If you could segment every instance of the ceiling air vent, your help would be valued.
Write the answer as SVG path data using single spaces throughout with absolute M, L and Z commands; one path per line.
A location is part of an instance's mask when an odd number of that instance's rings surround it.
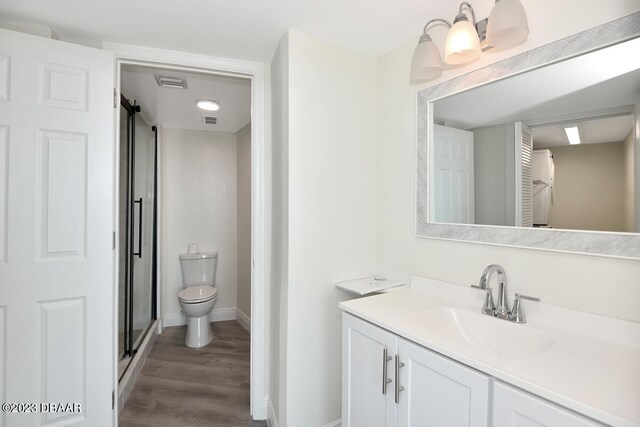
M 176 77 L 162 76 L 158 75 L 154 75 L 155 78 L 158 85 L 162 87 L 176 88 L 183 89 L 187 89 L 187 83 L 186 79 Z
M 213 125 L 217 124 L 217 120 L 218 118 L 214 116 L 203 116 L 204 120 L 204 123 L 209 125 Z

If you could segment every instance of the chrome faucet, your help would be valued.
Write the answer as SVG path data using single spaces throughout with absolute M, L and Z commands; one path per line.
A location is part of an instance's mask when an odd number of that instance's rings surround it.
M 516 298 L 513 314 L 509 308 L 507 289 L 507 277 L 503 267 L 496 264 L 491 264 L 485 268 L 480 278 L 478 286 L 472 284 L 472 287 L 481 289 L 486 291 L 485 301 L 482 308 L 482 313 L 488 315 L 518 323 L 525 323 L 526 319 L 521 307 L 521 299 L 526 299 L 532 301 L 540 301 L 540 298 L 525 296 L 527 295 L 516 294 Z M 498 274 L 499 284 L 497 302 L 497 306 L 493 303 L 492 289 L 488 285 L 494 272 Z
M 507 277 L 504 268 L 497 264 L 493 264 L 486 267 L 480 278 L 479 285 L 476 287 L 486 291 L 488 295 L 485 301 L 485 306 L 483 306 L 483 313 L 495 316 L 502 319 L 506 319 L 510 313 L 508 304 L 507 293 Z M 497 302 L 497 306 L 493 307 L 492 313 L 490 312 L 492 300 L 492 289 L 487 286 L 494 272 L 498 274 L 499 278 L 499 284 Z

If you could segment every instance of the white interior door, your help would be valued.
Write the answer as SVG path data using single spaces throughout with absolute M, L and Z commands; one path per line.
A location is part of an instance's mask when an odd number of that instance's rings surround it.
M 436 222 L 475 224 L 475 206 L 473 133 L 467 131 L 439 125 L 434 125 L 435 154 L 434 187 L 435 192 L 434 209 L 434 218 Z
M 114 59 L 109 52 L 0 29 L 0 402 L 37 403 L 34 413 L 1 413 L 1 426 L 105 426 L 114 424 L 111 393 L 114 386 L 114 305 L 112 232 L 114 225 L 114 176 L 113 101 Z M 73 404 L 63 412 L 43 412 L 40 403 Z

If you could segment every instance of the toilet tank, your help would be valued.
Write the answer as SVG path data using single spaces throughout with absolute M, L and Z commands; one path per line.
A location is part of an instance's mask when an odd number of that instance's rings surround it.
M 217 252 L 213 251 L 209 252 L 201 252 L 193 254 L 179 254 L 182 275 L 182 279 L 184 287 L 207 284 L 212 286 L 214 285 L 217 262 Z

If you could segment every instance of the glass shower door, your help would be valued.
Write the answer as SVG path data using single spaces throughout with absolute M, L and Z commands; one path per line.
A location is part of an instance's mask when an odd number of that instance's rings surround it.
M 156 298 L 156 221 L 157 143 L 156 127 L 148 124 L 140 114 L 140 105 L 132 104 L 122 96 L 121 103 L 120 173 L 120 241 L 119 330 L 120 334 L 119 349 L 121 357 L 120 376 L 124 371 L 129 360 L 138 349 L 148 329 L 156 316 L 155 302 Z
M 146 330 L 155 316 L 152 314 L 153 254 L 154 235 L 153 231 L 155 194 L 155 133 L 152 128 L 140 115 L 135 116 L 133 153 L 132 160 L 133 165 L 131 185 L 132 189 L 132 195 L 131 236 L 133 240 L 131 246 L 132 286 L 130 287 L 131 303 L 130 317 L 129 321 L 132 325 L 131 332 L 130 348 L 134 351 L 138 348 Z

